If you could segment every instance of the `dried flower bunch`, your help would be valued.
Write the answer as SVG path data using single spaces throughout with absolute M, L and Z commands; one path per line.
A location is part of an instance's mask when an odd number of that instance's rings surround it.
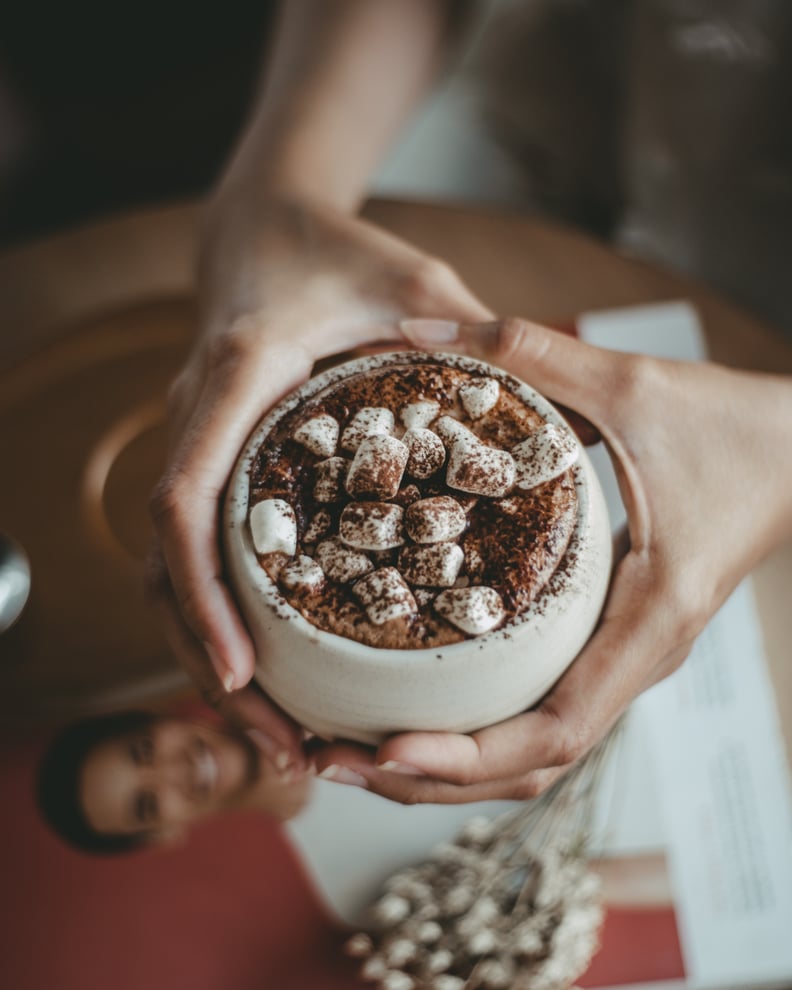
M 614 731 L 599 747 L 546 793 L 525 807 L 493 819 L 479 817 L 469 820 L 453 841 L 441 844 L 427 862 L 398 872 L 386 882 L 384 894 L 373 907 L 374 934 L 358 933 L 347 942 L 347 953 L 362 959 L 361 976 L 383 990 L 565 990 L 585 971 L 599 946 L 599 932 L 603 918 L 599 878 L 587 868 L 588 828 L 598 781 L 616 735 Z

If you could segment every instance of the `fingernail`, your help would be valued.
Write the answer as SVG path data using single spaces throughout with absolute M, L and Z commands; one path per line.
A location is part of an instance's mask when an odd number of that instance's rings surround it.
M 426 776 L 425 771 L 410 765 L 390 760 L 377 765 L 377 769 L 393 773 L 415 776 Z
M 287 771 L 292 772 L 296 767 L 291 753 L 286 750 L 270 736 L 257 728 L 251 728 L 246 730 L 248 736 L 281 776 L 285 778 Z
M 205 650 L 210 659 L 214 670 L 221 682 L 226 693 L 231 693 L 234 689 L 234 684 L 235 680 L 234 673 L 221 658 L 213 646 L 208 642 L 204 640 L 203 645 Z
M 432 346 L 443 343 L 450 343 L 456 341 L 459 336 L 459 324 L 452 321 L 429 319 L 406 319 L 399 322 L 399 327 L 404 336 L 411 342 L 419 346 Z
M 320 772 L 318 776 L 323 779 L 363 788 L 368 788 L 368 782 L 365 777 L 349 768 L 338 765 L 329 765 Z

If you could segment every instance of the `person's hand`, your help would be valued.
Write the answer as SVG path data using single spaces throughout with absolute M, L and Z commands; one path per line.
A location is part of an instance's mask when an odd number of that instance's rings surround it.
M 354 745 L 334 744 L 320 748 L 314 757 L 319 775 L 367 788 L 400 802 L 462 802 L 495 798 L 525 799 L 535 796 L 601 739 L 634 697 L 679 667 L 702 628 L 741 579 L 792 530 L 792 380 L 734 371 L 713 365 L 664 361 L 601 350 L 526 321 L 514 319 L 484 326 L 441 327 L 416 321 L 404 324 L 404 332 L 417 346 L 461 352 L 505 368 L 552 400 L 577 410 L 599 429 L 613 460 L 628 515 L 629 549 L 616 566 L 600 625 L 577 659 L 535 709 L 469 735 L 423 732 L 392 736 L 374 753 Z
M 258 420 L 282 396 L 309 377 L 315 361 L 374 341 L 401 340 L 397 323 L 406 316 L 440 316 L 469 321 L 489 318 L 491 314 L 468 290 L 450 268 L 373 225 L 326 207 L 253 197 L 230 188 L 222 193 L 209 218 L 200 272 L 201 331 L 169 395 L 170 450 L 167 467 L 150 502 L 156 535 L 146 578 L 150 598 L 161 613 L 170 644 L 206 700 L 232 720 L 246 727 L 275 764 L 283 769 L 301 765 L 301 730 L 249 684 L 254 668 L 254 648 L 224 580 L 219 541 L 220 498 L 239 451 Z

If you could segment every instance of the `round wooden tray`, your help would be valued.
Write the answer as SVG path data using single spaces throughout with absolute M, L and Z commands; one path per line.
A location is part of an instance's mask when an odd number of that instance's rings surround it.
M 131 703 L 187 684 L 167 649 L 158 625 L 143 598 L 143 561 L 151 532 L 145 507 L 165 458 L 164 394 L 186 348 L 193 313 L 185 301 L 143 304 L 95 320 L 59 338 L 0 375 L 0 463 L 6 467 L 0 493 L 0 526 L 22 544 L 31 560 L 32 586 L 29 604 L 16 626 L 0 640 L 0 667 L 6 674 L 0 712 L 10 718 L 28 718 Z

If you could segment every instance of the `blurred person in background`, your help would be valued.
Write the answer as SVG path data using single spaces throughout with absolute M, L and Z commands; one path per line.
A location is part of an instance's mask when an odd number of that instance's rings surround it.
M 288 780 L 274 770 L 248 736 L 218 722 L 192 716 L 167 715 L 145 711 L 125 711 L 82 719 L 60 730 L 49 745 L 38 770 L 36 791 L 39 809 L 46 822 L 65 841 L 84 852 L 109 854 L 169 844 L 184 839 L 191 828 L 210 818 L 231 811 L 254 810 L 285 821 L 298 813 L 307 801 L 310 789 L 309 777 Z
M 206 206 L 198 278 L 201 322 L 191 354 L 171 392 L 172 452 L 151 505 L 159 542 L 151 560 L 149 586 L 174 648 L 209 701 L 266 736 L 274 762 L 292 772 L 303 766 L 302 732 L 249 686 L 254 651 L 223 578 L 217 540 L 219 498 L 240 445 L 266 409 L 309 375 L 316 359 L 375 341 L 461 351 L 497 363 L 595 423 L 612 453 L 629 515 L 631 550 L 616 568 L 601 627 L 564 677 L 535 710 L 471 736 L 419 733 L 393 737 L 374 753 L 354 747 L 327 747 L 314 755 L 319 771 L 404 801 L 458 801 L 531 796 L 589 749 L 637 694 L 678 667 L 708 619 L 744 575 L 791 531 L 792 398 L 788 379 L 602 352 L 518 318 L 500 322 L 447 265 L 357 215 L 394 140 L 446 68 L 480 10 L 486 16 L 456 74 L 475 105 L 468 144 L 435 148 L 452 195 L 455 160 L 476 162 L 475 187 L 494 199 L 495 177 L 508 200 L 548 212 L 709 280 L 789 327 L 790 142 L 782 117 L 789 90 L 790 9 L 781 2 L 694 0 L 557 0 L 487 4 L 431 0 L 289 0 L 270 34 L 266 69 L 246 123 Z

